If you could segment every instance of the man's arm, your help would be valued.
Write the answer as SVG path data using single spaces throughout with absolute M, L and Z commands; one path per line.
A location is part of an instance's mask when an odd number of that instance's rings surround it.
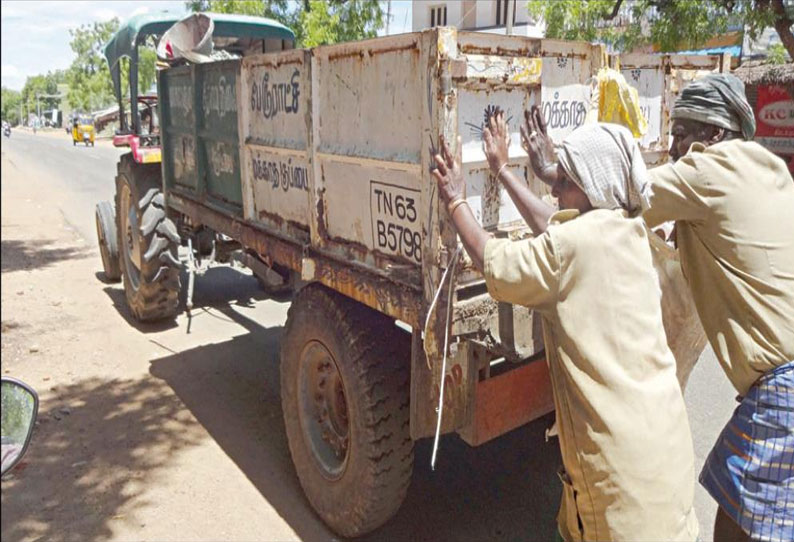
M 693 153 L 691 152 L 672 164 L 666 164 L 649 170 L 650 181 L 646 187 L 649 203 L 649 208 L 645 210 L 642 216 L 648 227 L 654 228 L 666 221 L 694 221 L 703 217 L 707 204 L 702 196 L 704 184 Z
M 495 114 L 489 118 L 488 124 L 484 130 L 484 150 L 492 173 L 501 181 L 521 215 L 535 234 L 539 235 L 545 231 L 550 217 L 555 211 L 554 207 L 545 202 L 532 192 L 525 182 L 505 167 L 508 161 L 508 154 L 509 134 L 503 111 L 497 110 Z
M 459 136 L 457 140 L 457 150 L 454 159 L 446 142 L 441 136 L 441 146 L 442 154 L 434 157 L 437 168 L 432 172 L 438 184 L 440 197 L 445 204 L 460 238 L 475 267 L 482 273 L 484 259 L 485 245 L 490 236 L 478 223 L 465 198 L 465 183 L 462 172 L 462 143 Z
M 505 239 L 493 239 L 477 222 L 465 199 L 465 187 L 461 164 L 461 141 L 458 137 L 458 149 L 453 159 L 446 142 L 441 138 L 442 154 L 434 156 L 437 167 L 433 174 L 438 184 L 440 197 L 445 204 L 465 248 L 477 269 L 485 276 L 489 292 L 496 299 L 507 302 L 541 307 L 553 302 L 558 291 L 559 267 L 558 259 L 549 231 L 533 239 L 515 242 Z

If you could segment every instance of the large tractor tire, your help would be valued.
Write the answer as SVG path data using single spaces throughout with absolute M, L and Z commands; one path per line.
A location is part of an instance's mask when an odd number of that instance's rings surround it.
M 175 224 L 167 215 L 161 184 L 160 167 L 155 164 L 136 164 L 129 153 L 120 158 L 116 180 L 116 214 L 121 267 L 125 292 L 128 305 L 135 318 L 140 321 L 152 321 L 172 318 L 177 314 L 180 285 L 179 273 L 181 268 L 177 253 L 180 240 Z
M 356 537 L 372 531 L 390 519 L 400 507 L 409 487 L 413 466 L 413 444 L 409 430 L 410 338 L 387 317 L 319 285 L 308 285 L 297 294 L 290 308 L 281 350 L 281 383 L 282 405 L 291 455 L 302 487 L 313 508 L 332 530 L 344 537 Z
M 108 201 L 101 201 L 96 206 L 95 215 L 95 219 L 98 241 L 105 278 L 109 282 L 117 282 L 121 280 L 121 272 L 119 259 L 118 240 L 115 213 L 115 207 Z

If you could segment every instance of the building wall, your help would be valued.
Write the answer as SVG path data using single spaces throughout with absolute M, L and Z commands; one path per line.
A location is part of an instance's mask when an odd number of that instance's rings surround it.
M 500 28 L 504 29 L 504 25 L 497 25 L 497 4 L 495 0 L 448 0 L 444 1 L 422 0 L 413 0 L 412 7 L 412 31 L 420 31 L 430 27 L 431 19 L 431 8 L 442 6 L 447 6 L 447 26 L 456 26 L 461 29 L 476 30 Z M 515 34 L 539 37 L 543 34 L 531 21 L 528 13 L 526 0 L 509 0 L 515 8 L 515 26 L 527 26 L 531 28 L 516 29 Z M 501 4 L 501 11 L 505 6 L 504 0 L 498 0 Z
M 420 1 L 414 0 L 412 7 L 412 31 L 420 31 L 431 27 L 431 8 L 447 6 L 447 26 L 454 26 L 463 20 L 463 6 L 464 2 L 460 0 L 434 1 L 430 0 Z

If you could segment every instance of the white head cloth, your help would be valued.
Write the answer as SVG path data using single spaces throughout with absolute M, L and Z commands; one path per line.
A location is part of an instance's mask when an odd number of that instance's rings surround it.
M 585 193 L 593 207 L 599 209 L 624 209 L 632 215 L 637 214 L 648 207 L 647 191 L 648 175 L 640 150 L 631 132 L 618 124 L 596 123 L 582 126 L 571 133 L 562 143 L 557 153 L 559 162 L 565 171 Z

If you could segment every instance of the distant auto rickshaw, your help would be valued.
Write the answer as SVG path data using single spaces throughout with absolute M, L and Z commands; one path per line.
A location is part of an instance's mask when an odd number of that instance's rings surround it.
M 75 145 L 79 142 L 83 142 L 87 146 L 90 144 L 93 148 L 95 139 L 95 131 L 92 117 L 86 116 L 78 116 L 73 119 L 72 126 L 72 133 L 73 145 Z

